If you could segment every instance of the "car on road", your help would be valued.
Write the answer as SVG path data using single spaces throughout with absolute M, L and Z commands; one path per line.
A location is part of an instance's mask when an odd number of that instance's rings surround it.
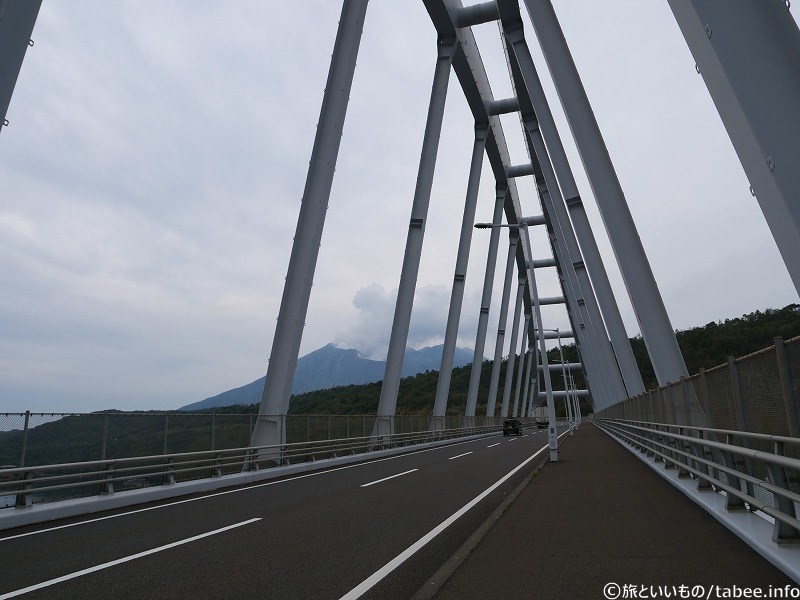
M 505 419 L 503 422 L 503 435 L 505 436 L 513 434 L 520 435 L 521 437 L 523 427 L 521 421 L 517 419 Z
M 545 406 L 534 407 L 534 419 L 536 424 L 539 429 L 548 427 L 549 421 L 548 408 Z

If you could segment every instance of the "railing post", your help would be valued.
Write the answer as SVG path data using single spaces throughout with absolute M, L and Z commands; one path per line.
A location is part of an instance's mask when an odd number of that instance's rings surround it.
M 660 456 L 655 453 L 656 445 L 659 440 L 657 439 L 658 425 L 652 425 L 648 427 L 649 435 L 648 433 L 650 451 L 647 455 L 654 456 L 654 462 L 664 462 L 664 458 Z
M 252 448 L 248 448 L 246 452 L 243 468 L 243 471 L 252 471 L 259 470 L 259 468 L 257 460 L 258 456 L 258 452 Z
M 778 544 L 795 543 L 800 541 L 800 530 L 778 519 L 775 519 L 772 538 L 774 542 Z M 785 490 L 790 492 L 790 486 L 788 477 L 785 469 L 778 465 L 767 463 L 772 484 Z M 794 502 L 790 499 L 773 491 L 774 503 L 776 508 L 783 513 L 795 519 L 797 518 L 797 514 Z M 775 455 L 784 455 L 784 444 L 781 442 L 775 442 Z
M 102 441 L 101 450 L 101 460 L 105 460 L 107 455 L 107 444 L 108 434 L 109 416 L 108 412 L 104 412 L 103 417 Z
M 31 507 L 32 505 L 32 497 L 30 493 L 30 483 L 33 477 L 33 473 L 29 471 L 21 478 L 21 482 L 15 498 L 15 508 L 21 509 Z
M 215 438 L 216 420 L 215 418 L 216 416 L 214 412 L 212 412 L 211 417 L 211 450 L 215 450 Z
M 746 431 L 745 416 L 738 375 L 738 370 L 735 357 L 729 355 L 728 360 L 728 365 L 729 377 L 732 389 L 737 418 L 738 430 L 742 432 Z M 753 473 L 752 466 L 752 462 L 749 457 L 745 457 L 745 471 L 751 477 Z M 752 482 L 746 481 L 746 488 L 747 492 L 750 496 L 754 496 L 754 490 Z M 748 449 L 749 445 L 747 438 L 742 438 L 742 445 Z
M 681 454 L 677 454 L 676 457 L 678 460 L 678 478 L 690 478 L 691 476 L 689 472 L 685 467 L 690 464 L 689 458 Z M 674 442 L 676 451 L 682 450 L 683 452 L 687 452 L 687 444 L 682 440 L 676 440 Z M 678 427 L 678 435 L 685 435 L 684 427 Z
M 697 432 L 699 441 L 692 444 L 695 456 L 699 458 L 706 459 L 705 446 L 702 441 L 704 438 L 704 432 L 701 430 Z M 697 489 L 700 491 L 713 491 L 711 480 L 698 475 Z M 702 473 L 706 475 L 710 475 L 709 466 L 702 462 L 696 461 L 695 462 L 697 469 Z
M 647 440 L 648 436 L 647 432 L 643 433 L 639 433 L 644 437 L 644 441 L 640 442 L 636 442 L 639 446 L 640 452 L 645 454 L 647 456 L 652 456 L 653 453 Z M 634 424 L 641 427 L 643 426 L 640 420 Z
M 222 452 L 216 452 L 213 454 L 212 473 L 211 477 L 222 477 Z
M 726 491 L 726 503 L 725 507 L 727 511 L 738 510 L 745 510 L 746 508 L 744 500 Z M 732 453 L 724 450 L 720 452 L 724 466 L 734 471 L 738 472 L 738 466 Z M 737 476 L 726 473 L 728 485 L 741 491 L 741 479 Z M 726 444 L 733 445 L 734 440 L 732 434 L 726 434 Z
M 657 426 L 659 442 L 663 451 L 669 458 L 664 458 L 665 469 L 672 469 L 677 467 L 677 458 L 675 453 L 673 450 L 673 441 L 671 438 L 671 434 L 670 425 L 665 424 Z
M 162 478 L 162 485 L 171 485 L 175 483 L 174 470 L 174 457 L 170 457 L 165 460 L 164 466 L 164 472 Z M 245 470 L 250 470 L 249 464 L 245 464 Z
M 114 461 L 108 461 L 102 468 L 103 473 L 101 479 L 101 495 L 110 495 L 114 493 L 113 479 L 114 475 L 115 465 Z
M 169 419 L 169 415 L 165 414 L 164 426 L 163 447 L 163 453 L 165 456 L 168 452 L 168 437 Z
M 798 418 L 797 407 L 794 396 L 792 376 L 784 341 L 782 337 L 777 337 L 774 339 L 775 345 L 776 359 L 778 367 L 782 391 L 782 395 L 785 406 L 788 424 L 788 429 L 791 437 L 800 437 L 800 423 Z
M 25 412 L 24 424 L 21 441 L 20 451 L 20 455 L 19 464 L 20 468 L 25 466 L 25 462 L 27 447 L 27 440 L 29 428 L 30 414 L 29 410 Z

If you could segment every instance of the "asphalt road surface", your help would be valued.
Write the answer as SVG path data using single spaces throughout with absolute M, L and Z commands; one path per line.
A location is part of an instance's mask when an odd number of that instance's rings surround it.
M 398 599 L 411 597 L 538 463 L 547 444 L 546 430 L 528 429 L 523 437 L 494 436 L 272 481 L 0 532 L 0 598 L 181 598 L 292 599 L 363 598 Z

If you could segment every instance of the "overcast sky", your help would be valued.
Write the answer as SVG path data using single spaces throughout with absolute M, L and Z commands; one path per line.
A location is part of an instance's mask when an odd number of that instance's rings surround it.
M 341 5 L 334 0 L 175 0 L 143 3 L 135 0 L 44 0 L 0 142 L 0 411 L 174 408 L 252 381 L 265 373 Z M 798 300 L 746 178 L 665 0 L 555 0 L 556 7 L 675 328 L 685 328 Z M 301 354 L 331 342 L 385 359 L 435 59 L 435 33 L 422 3 L 416 0 L 370 0 Z M 471 150 L 473 122 L 454 75 L 451 80 L 412 323 L 411 346 L 442 343 Z M 546 86 L 631 336 L 639 332 L 600 219 L 530 26 L 525 29 Z M 473 347 L 489 233 L 475 231 L 458 345 Z M 496 23 L 475 28 L 496 98 L 511 96 Z M 477 220 L 490 220 L 495 186 L 485 161 Z M 527 157 L 516 117 L 502 118 L 514 163 Z M 545 328 L 570 328 L 562 307 L 544 307 Z M 501 281 L 498 273 L 485 355 L 492 356 Z M 541 213 L 530 181 L 520 185 L 524 213 Z M 542 296 L 559 294 L 554 275 L 541 274 Z M 540 229 L 533 243 L 538 257 L 549 255 Z M 503 236 L 500 264 L 508 246 Z

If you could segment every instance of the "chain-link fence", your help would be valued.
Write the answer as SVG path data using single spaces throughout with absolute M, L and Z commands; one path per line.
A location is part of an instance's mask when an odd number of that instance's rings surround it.
M 774 346 L 740 358 L 730 357 L 726 363 L 707 370 L 701 369 L 698 374 L 627 400 L 598 412 L 596 417 L 698 427 L 800 438 L 800 336 L 786 341 L 776 337 Z M 769 481 L 766 465 L 745 459 L 737 459 L 737 468 L 749 475 Z M 772 441 L 742 437 L 738 442 L 751 449 L 770 453 L 778 451 Z M 771 493 L 747 483 L 747 492 L 768 504 L 772 502 Z M 799 458 L 797 446 L 786 444 L 781 453 L 792 458 Z M 789 474 L 792 491 L 800 491 L 797 474 Z M 715 435 L 716 439 L 725 443 L 725 436 Z M 727 476 L 721 472 L 722 480 L 727 482 Z
M 597 418 L 616 418 L 740 431 L 795 437 L 800 437 L 800 422 L 797 417 L 800 412 L 800 336 L 787 341 L 776 337 L 776 345 L 740 358 L 730 357 L 727 363 L 707 370 L 701 369 L 698 374 L 627 400 L 598 412 Z
M 109 411 L 96 413 L 0 413 L 0 468 L 33 467 L 100 460 L 243 448 L 250 444 L 250 437 L 259 415 L 255 413 L 238 414 L 219 412 L 196 414 L 180 412 L 158 413 Z M 286 442 L 290 444 L 367 437 L 371 435 L 376 419 L 375 415 L 308 415 L 290 414 L 285 417 Z M 395 415 L 393 425 L 395 434 L 425 432 L 431 429 L 432 419 L 431 415 Z M 502 418 L 474 417 L 468 420 L 462 415 L 447 415 L 437 428 L 452 429 L 502 425 Z M 34 502 L 47 502 L 97 493 L 96 488 L 76 486 L 34 497 Z M 0 508 L 13 506 L 16 500 L 13 495 L 0 495 Z M 134 478 L 124 484 L 129 487 L 153 482 L 139 482 Z
M 221 450 L 247 447 L 258 415 L 254 413 L 239 413 L 129 412 L 109 411 L 94 413 L 0 413 L 0 468 L 34 466 L 212 450 Z M 287 443 L 296 443 L 364 437 L 372 435 L 376 415 L 345 415 L 291 414 L 286 416 Z M 395 433 L 413 433 L 431 430 L 431 415 L 395 415 L 393 424 Z M 444 429 L 453 429 L 468 426 L 501 425 L 501 418 L 474 417 L 468 424 L 463 415 L 449 415 L 444 418 Z M 15 496 L 0 496 L 0 508 L 13 505 Z M 77 490 L 64 490 L 64 497 L 75 497 Z

